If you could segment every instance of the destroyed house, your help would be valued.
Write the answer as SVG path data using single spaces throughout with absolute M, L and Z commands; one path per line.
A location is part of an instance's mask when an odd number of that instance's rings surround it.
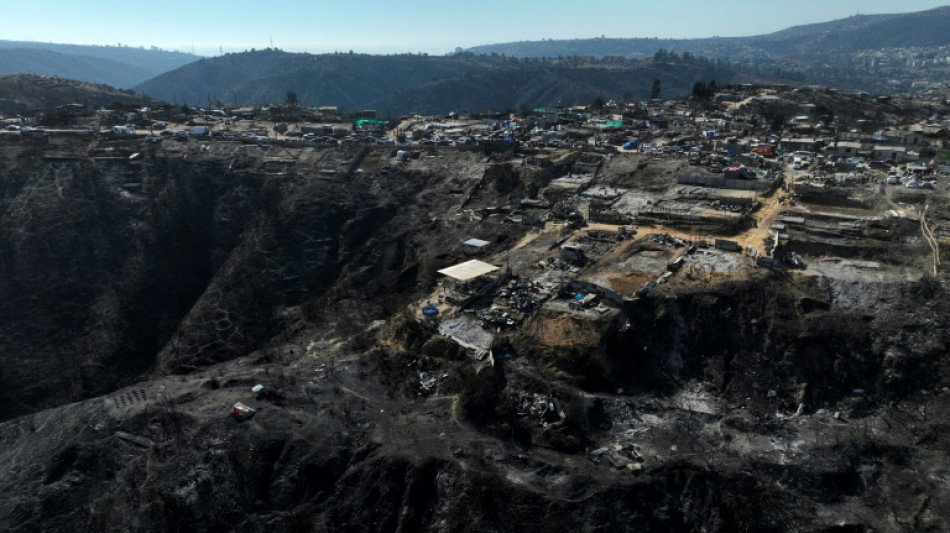
M 447 281 L 444 286 L 445 299 L 462 307 L 498 288 L 507 278 L 507 271 L 503 274 L 499 274 L 500 267 L 475 259 L 474 259 L 439 270 L 438 273 L 446 277 Z

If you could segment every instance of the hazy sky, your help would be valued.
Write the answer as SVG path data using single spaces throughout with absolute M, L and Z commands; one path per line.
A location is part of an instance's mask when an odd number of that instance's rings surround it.
M 581 1 L 549 0 L 367 0 L 337 1 L 161 0 L 146 2 L 107 0 L 1 0 L 2 26 L 0 39 L 66 43 L 155 46 L 207 55 L 273 46 L 289 51 L 332 52 L 337 50 L 376 53 L 419 52 L 442 54 L 461 47 L 510 41 L 599 37 L 655 37 L 666 38 L 755 35 L 772 32 L 791 26 L 848 17 L 852 15 L 919 11 L 948 4 L 947 0 L 794 0 L 786 2 L 741 0 L 603 0 Z

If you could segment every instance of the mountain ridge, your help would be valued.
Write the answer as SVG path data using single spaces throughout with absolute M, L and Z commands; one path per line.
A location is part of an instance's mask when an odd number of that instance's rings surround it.
M 829 44 L 829 37 L 839 36 L 839 41 L 846 46 L 833 52 L 853 52 L 863 48 L 881 48 L 885 46 L 864 44 L 854 32 L 864 32 L 875 38 L 888 37 L 887 43 L 905 46 L 942 44 L 947 44 L 948 40 L 943 29 L 950 20 L 950 5 L 929 10 L 900 14 L 855 15 L 847 18 L 818 23 L 794 26 L 768 34 L 739 37 L 708 37 L 687 39 L 631 38 L 601 38 L 562 40 L 528 41 L 489 44 L 470 47 L 465 50 L 477 54 L 502 54 L 518 57 L 555 57 L 559 55 L 588 55 L 599 57 L 606 55 L 621 55 L 627 57 L 647 57 L 660 48 L 726 59 L 735 57 L 744 47 L 775 55 L 787 55 L 793 53 L 795 48 L 813 43 L 813 48 Z M 901 38 L 896 40 L 887 32 L 886 24 L 897 24 Z M 913 24 L 920 24 L 928 31 L 922 31 Z
M 283 102 L 286 94 L 293 91 L 303 103 L 315 105 L 336 105 L 347 110 L 376 109 L 384 114 L 411 112 L 440 113 L 461 107 L 472 109 L 506 109 L 524 105 L 587 104 L 599 95 L 608 98 L 648 98 L 653 80 L 660 79 L 664 96 L 689 94 L 695 82 L 820 84 L 846 90 L 893 93 L 909 89 L 920 80 L 941 84 L 948 76 L 939 53 L 930 54 L 931 66 L 921 70 L 913 54 L 896 54 L 896 60 L 878 61 L 873 52 L 885 47 L 950 46 L 950 39 L 941 28 L 950 26 L 950 7 L 914 13 L 891 15 L 862 15 L 822 23 L 793 27 L 763 36 L 710 38 L 687 40 L 634 39 L 599 39 L 511 43 L 478 47 L 444 56 L 420 54 L 375 55 L 346 53 L 324 54 L 290 53 L 271 48 L 203 59 L 138 84 L 133 89 L 170 102 L 205 105 L 216 100 L 234 105 L 258 105 Z
M 0 40 L 0 74 L 31 74 L 55 76 L 93 83 L 105 84 L 121 88 L 127 88 L 167 71 L 175 69 L 200 58 L 192 54 L 162 50 L 154 47 L 148 49 L 122 46 L 99 46 Z

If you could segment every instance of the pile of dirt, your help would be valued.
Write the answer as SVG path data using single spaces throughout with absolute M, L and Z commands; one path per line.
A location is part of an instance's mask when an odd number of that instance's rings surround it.
M 540 313 L 531 319 L 522 330 L 524 334 L 545 346 L 554 347 L 574 346 L 580 348 L 590 348 L 600 344 L 601 338 L 600 329 L 593 321 L 559 313 Z

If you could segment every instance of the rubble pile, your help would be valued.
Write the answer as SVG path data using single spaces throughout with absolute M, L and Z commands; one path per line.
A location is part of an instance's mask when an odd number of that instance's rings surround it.
M 534 423 L 542 427 L 546 427 L 550 424 L 564 420 L 568 417 L 563 410 L 558 399 L 550 395 L 545 395 L 537 393 L 520 395 L 520 405 L 517 415 L 529 419 Z

